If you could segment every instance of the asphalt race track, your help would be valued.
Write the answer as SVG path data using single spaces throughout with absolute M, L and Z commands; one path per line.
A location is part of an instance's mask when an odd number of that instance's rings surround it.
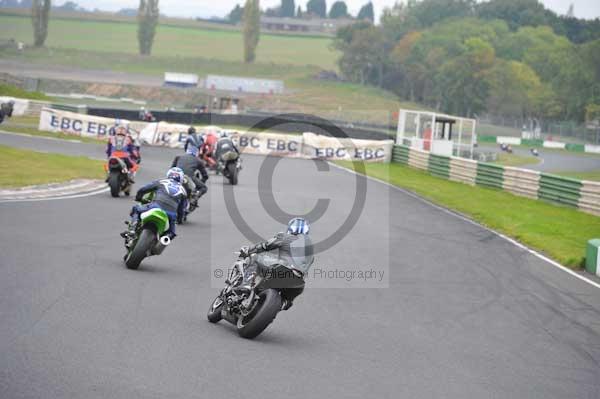
M 324 269 L 375 268 L 386 271 L 387 288 L 353 288 L 310 288 L 255 341 L 241 339 L 229 323 L 209 324 L 204 315 L 218 288 L 213 282 L 213 268 L 232 264 L 234 251 L 246 242 L 223 203 L 225 187 L 220 176 L 211 176 L 208 194 L 188 225 L 178 226 L 178 236 L 162 256 L 145 259 L 139 271 L 128 271 L 122 263 L 123 249 L 119 233 L 133 200 L 110 198 L 108 193 L 77 199 L 0 204 L 0 398 L 214 398 L 218 397 L 385 398 L 600 398 L 600 290 L 543 261 L 486 230 L 377 182 L 368 180 L 365 206 L 355 227 L 337 244 L 317 256 L 317 266 Z M 318 197 L 331 200 L 324 217 L 312 224 L 314 240 L 324 239 L 345 220 L 354 201 L 356 177 L 345 171 L 310 161 L 281 159 L 273 176 L 273 197 L 285 212 L 304 213 L 312 209 Z M 282 227 L 260 207 L 258 174 L 266 158 L 246 156 L 239 186 L 233 189 L 240 213 L 255 230 L 266 237 Z M 102 146 L 0 134 L 0 144 L 103 158 Z M 176 151 L 146 147 L 138 184 L 162 176 Z M 314 286 L 346 286 L 347 281 L 314 281 Z
M 586 154 L 570 152 L 565 150 L 551 150 L 543 148 L 538 148 L 540 162 L 536 164 L 522 166 L 522 168 L 530 169 L 545 172 L 588 172 L 600 169 L 600 155 L 592 154 Z M 522 147 L 520 148 L 516 146 L 512 148 L 515 155 L 526 156 L 532 156 L 529 149 Z M 485 151 L 490 151 L 500 153 L 502 152 L 498 145 L 483 145 L 479 147 Z

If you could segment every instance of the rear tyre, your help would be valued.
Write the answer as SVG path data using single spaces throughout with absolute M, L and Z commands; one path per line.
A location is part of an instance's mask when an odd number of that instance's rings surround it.
M 125 263 L 128 269 L 134 270 L 138 268 L 140 264 L 145 257 L 149 250 L 153 247 L 155 239 L 155 234 L 151 229 L 143 229 L 137 242 L 135 246 L 131 252 L 127 255 L 125 259 Z
M 259 294 L 260 299 L 255 309 L 250 315 L 245 318 L 239 317 L 237 325 L 237 330 L 239 335 L 244 338 L 250 339 L 254 338 L 264 331 L 267 327 L 275 318 L 277 314 L 281 309 L 282 305 L 282 300 L 279 292 L 273 289 L 267 289 Z
M 230 162 L 227 166 L 229 178 L 230 183 L 233 185 L 237 185 L 238 183 L 238 170 L 235 164 L 236 163 Z
M 115 172 L 111 172 L 108 179 L 108 183 L 110 188 L 111 196 L 113 197 L 117 197 L 119 196 L 120 188 L 120 178 L 119 174 Z
M 207 316 L 208 321 L 212 323 L 216 323 L 220 321 L 222 318 L 221 312 L 224 303 L 220 296 L 219 296 L 215 298 L 215 299 L 211 304 L 208 311 Z

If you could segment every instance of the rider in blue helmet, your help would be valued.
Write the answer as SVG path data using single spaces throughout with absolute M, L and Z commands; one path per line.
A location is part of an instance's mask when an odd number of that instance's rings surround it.
M 143 205 L 134 205 L 130 213 L 131 219 L 129 226 L 128 231 L 121 233 L 122 237 L 135 234 L 135 228 L 139 220 L 139 215 L 149 209 L 158 208 L 162 209 L 169 216 L 169 228 L 167 233 L 172 240 L 176 236 L 175 229 L 176 222 L 180 216 L 184 214 L 187 202 L 187 195 L 186 191 L 182 185 L 184 178 L 184 173 L 182 169 L 177 167 L 171 167 L 166 174 L 166 179 L 157 180 L 142 187 L 138 191 L 135 197 L 136 201 L 141 201 L 145 194 L 154 193 L 154 197 L 150 203 Z
M 309 236 L 310 227 L 308 222 L 302 218 L 292 218 L 287 225 L 287 231 L 278 233 L 272 239 L 250 246 L 245 246 L 240 249 L 240 256 L 245 258 L 253 254 L 257 254 L 268 251 L 275 255 L 284 262 L 288 262 L 299 254 L 309 262 L 312 263 L 314 259 L 314 251 L 312 242 Z M 303 288 L 285 289 L 282 294 L 283 298 L 283 305 L 282 310 L 286 310 L 290 308 L 294 299 L 303 292 Z M 247 281 L 257 268 L 256 263 L 252 263 L 246 270 L 245 279 Z
M 176 156 L 172 163 L 171 167 L 178 167 L 182 169 L 184 173 L 188 178 L 184 186 L 188 192 L 190 202 L 197 206 L 197 200 L 209 190 L 205 184 L 208 179 L 208 174 L 203 162 L 198 157 L 199 150 L 196 146 L 190 145 L 187 148 L 185 155 Z

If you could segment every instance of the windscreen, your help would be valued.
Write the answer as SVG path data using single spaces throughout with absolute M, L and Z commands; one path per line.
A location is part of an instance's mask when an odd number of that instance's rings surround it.
M 309 236 L 305 235 L 299 235 L 298 238 L 290 243 L 290 259 L 293 266 L 304 273 L 308 271 L 314 261 L 314 253 L 313 244 Z

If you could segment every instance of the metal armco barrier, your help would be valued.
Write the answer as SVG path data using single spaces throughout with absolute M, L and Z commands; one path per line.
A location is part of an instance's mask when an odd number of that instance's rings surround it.
M 467 184 L 499 189 L 521 196 L 576 208 L 587 213 L 600 216 L 600 182 L 581 181 L 576 179 L 567 178 L 514 167 L 507 167 L 456 157 L 448 157 L 436 155 L 404 146 L 394 145 L 392 162 L 400 163 L 419 169 L 428 171 L 431 175 Z

